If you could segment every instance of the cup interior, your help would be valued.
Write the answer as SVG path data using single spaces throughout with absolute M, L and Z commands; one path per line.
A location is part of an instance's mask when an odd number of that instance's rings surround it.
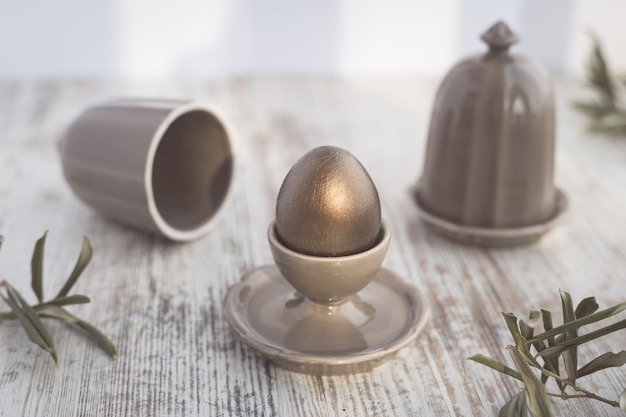
M 226 128 L 216 115 L 206 109 L 193 109 L 177 116 L 168 126 L 161 138 L 154 156 L 152 170 L 152 187 L 156 209 L 165 223 L 172 228 L 181 231 L 191 231 L 208 223 L 217 213 L 224 203 L 233 180 L 234 170 L 233 151 L 230 137 Z

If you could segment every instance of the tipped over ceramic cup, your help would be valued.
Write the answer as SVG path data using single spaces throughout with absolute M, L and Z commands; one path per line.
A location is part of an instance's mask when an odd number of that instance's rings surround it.
M 60 150 L 63 172 L 70 187 L 81 200 L 103 214 L 126 224 L 155 233 L 175 241 L 187 241 L 199 238 L 211 229 L 226 205 L 232 190 L 235 172 L 233 138 L 231 130 L 216 110 L 201 102 L 177 100 L 135 99 L 119 99 L 102 103 L 86 109 L 68 127 L 62 139 Z

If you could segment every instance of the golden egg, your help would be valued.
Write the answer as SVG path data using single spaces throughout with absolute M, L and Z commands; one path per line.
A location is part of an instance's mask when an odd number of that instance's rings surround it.
M 278 195 L 276 209 L 276 233 L 281 243 L 290 249 L 303 254 L 317 256 L 342 256 L 355 254 L 370 249 L 380 241 L 381 233 L 381 212 L 379 196 L 375 186 L 367 171 L 353 155 L 344 149 L 330 146 L 324 146 L 313 149 L 298 160 L 288 173 L 284 180 Z

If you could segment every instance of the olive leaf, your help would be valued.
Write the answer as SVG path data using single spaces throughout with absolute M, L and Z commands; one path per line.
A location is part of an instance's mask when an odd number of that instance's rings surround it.
M 62 297 L 46 302 L 38 304 L 33 306 L 34 310 L 38 313 L 44 308 L 49 305 L 54 305 L 63 306 L 89 303 L 90 301 L 89 297 L 82 295 L 72 295 L 70 296 Z M 0 321 L 7 319 L 16 319 L 15 313 L 0 313 Z
M 568 376 L 568 380 L 574 384 L 576 380 L 577 364 L 577 349 L 576 345 L 572 345 L 563 352 L 563 358 Z M 572 300 L 570 294 L 564 291 L 560 291 L 561 300 L 562 302 L 563 317 L 564 325 L 576 319 L 575 313 Z M 566 341 L 577 337 L 577 329 L 572 329 L 563 333 L 563 342 L 568 342 Z
M 559 365 L 558 361 L 558 357 L 544 357 L 544 367 L 551 372 L 556 375 L 560 375 Z M 544 330 L 549 331 L 553 329 L 552 313 L 550 311 L 542 309 L 541 311 Z M 549 336 L 546 340 L 549 346 L 553 346 L 555 343 L 555 336 Z M 549 377 L 546 373 L 542 373 L 541 378 L 542 382 L 545 384 Z M 558 387 L 561 392 L 563 391 L 563 386 L 560 381 L 556 380 Z M 542 352 L 545 349 L 541 349 Z
M 73 270 L 65 284 L 62 289 L 58 293 L 56 298 L 58 298 L 66 295 L 75 283 L 91 260 L 93 254 L 93 250 L 90 242 L 88 238 L 84 235 L 79 257 Z
M 58 360 L 52 339 L 45 327 L 32 307 L 28 305 L 21 295 L 7 283 L 7 288 L 8 298 L 2 295 L 3 300 L 8 304 L 26 332 L 30 340 L 46 351 L 50 353 L 56 365 Z
M 481 354 L 477 354 L 468 358 L 468 359 L 484 365 L 489 367 L 497 371 L 513 377 L 521 381 L 523 380 L 519 372 L 493 359 L 488 357 Z
M 530 366 L 525 360 L 517 347 L 511 346 L 507 346 L 507 349 L 516 367 L 520 374 L 525 385 L 526 392 L 528 393 L 530 410 L 535 417 L 552 417 L 553 415 L 548 400 L 544 384 L 539 379 L 532 370 Z
M 579 378 L 610 367 L 620 367 L 626 363 L 626 351 L 623 350 L 617 353 L 608 352 L 591 361 L 578 370 L 578 376 Z
M 48 302 L 42 303 L 41 306 L 52 305 L 62 306 L 66 305 L 85 304 L 91 302 L 90 298 L 84 295 L 75 294 L 75 295 L 66 296 L 60 297 L 55 298 L 55 299 Z
M 111 357 L 115 358 L 117 354 L 116 349 L 110 339 L 96 328 L 92 325 L 76 317 L 58 305 L 51 305 L 46 306 L 38 311 L 38 314 L 44 317 L 52 318 L 64 321 L 68 323 L 73 323 L 77 325 L 94 338 L 98 343 Z
M 502 313 L 508 328 L 516 344 L 518 343 L 521 337 L 520 331 L 517 324 L 518 319 L 517 318 L 513 313 L 509 312 L 510 313 Z
M 600 118 L 609 114 L 612 110 L 603 103 L 593 100 L 595 101 L 587 102 L 577 101 L 573 102 L 573 106 L 578 110 L 583 113 L 591 117 Z
M 48 232 L 47 230 L 40 239 L 38 239 L 36 243 L 34 248 L 33 253 L 31 260 L 31 267 L 32 277 L 31 286 L 34 292 L 37 297 L 39 302 L 42 302 L 43 298 L 43 289 L 42 284 L 44 251 L 45 243 Z
M 557 342 L 554 346 L 550 347 L 539 353 L 539 356 L 552 356 L 560 354 L 571 346 L 575 346 L 583 344 L 622 329 L 626 328 L 626 319 L 613 324 L 578 337 L 561 342 Z
M 529 411 L 526 398 L 526 391 L 521 391 L 509 400 L 501 409 L 497 417 L 527 417 Z
M 580 302 L 577 306 L 575 311 L 575 315 L 576 319 L 579 319 L 594 313 L 598 310 L 599 306 L 596 301 L 595 297 L 587 297 Z
M 519 324 L 520 332 L 523 338 L 528 339 L 532 337 L 535 329 L 540 323 L 541 319 L 541 311 L 532 311 L 530 312 L 528 321 L 520 320 Z
M 9 319 L 17 319 L 24 329 L 30 340 L 51 354 L 51 355 L 58 366 L 58 359 L 53 341 L 41 319 L 42 318 L 51 318 L 63 321 L 81 328 L 92 338 L 112 357 L 116 358 L 116 350 L 110 339 L 94 326 L 73 315 L 63 308 L 64 306 L 89 303 L 89 297 L 80 294 L 68 295 L 68 293 L 81 275 L 92 258 L 93 250 L 88 238 L 84 236 L 78 260 L 65 284 L 54 299 L 43 302 L 43 264 L 45 243 L 48 231 L 36 242 L 31 261 L 31 269 L 32 275 L 31 286 L 40 303 L 30 306 L 21 294 L 6 281 L 0 282 L 0 287 L 6 288 L 6 296 L 0 292 L 0 298 L 10 307 L 11 312 L 0 313 L 0 322 Z M 0 248 L 4 238 L 0 234 Z
M 592 133 L 622 134 L 626 132 L 626 113 L 620 111 L 614 113 L 608 114 L 599 119 L 592 121 L 587 129 Z

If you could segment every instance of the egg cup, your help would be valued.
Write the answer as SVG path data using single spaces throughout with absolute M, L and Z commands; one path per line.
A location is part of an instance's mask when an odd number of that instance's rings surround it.
M 391 271 L 381 267 L 391 236 L 389 225 L 383 220 L 379 242 L 370 249 L 352 255 L 327 257 L 306 255 L 293 251 L 281 243 L 277 236 L 274 221 L 269 227 L 268 238 L 276 265 L 268 265 L 254 269 L 245 274 L 241 281 L 230 288 L 224 300 L 225 317 L 239 338 L 269 360 L 290 370 L 319 375 L 332 375 L 365 372 L 382 363 L 415 338 L 426 323 L 428 312 L 427 302 L 418 290 Z

